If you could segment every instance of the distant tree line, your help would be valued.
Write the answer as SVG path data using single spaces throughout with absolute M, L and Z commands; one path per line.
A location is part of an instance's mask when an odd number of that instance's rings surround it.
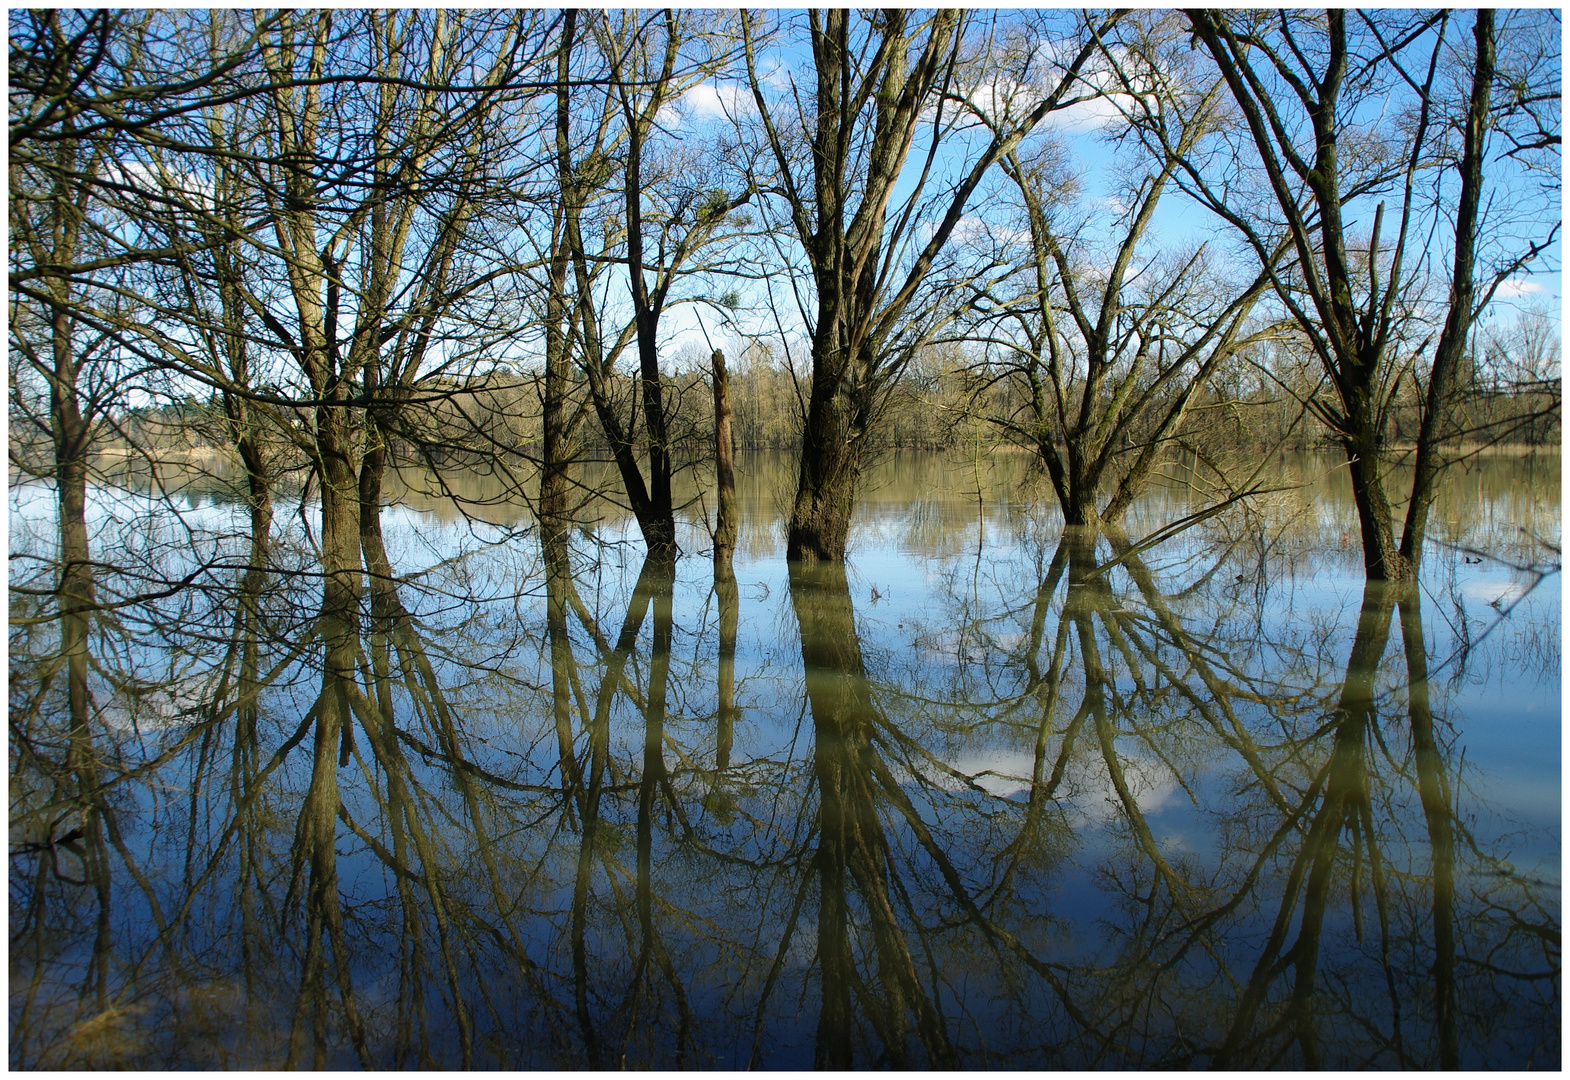
M 790 13 L 18 12 L 12 25 L 12 461 L 79 492 L 97 447 L 217 440 L 243 462 L 259 505 L 275 468 L 309 468 L 331 510 L 356 490 L 336 564 L 358 564 L 346 537 L 373 524 L 386 455 L 505 456 L 544 520 L 563 519 L 574 466 L 586 454 L 615 464 L 624 501 L 655 548 L 672 543 L 671 474 L 683 462 L 714 459 L 713 381 L 727 363 L 735 444 L 790 449 L 801 460 L 790 528 L 792 558 L 841 558 L 861 453 L 869 447 L 1015 443 L 1040 456 L 1069 521 L 1112 525 L 1160 458 L 1185 442 L 1221 464 L 1225 447 L 1332 444 L 1347 453 L 1376 573 L 1398 565 L 1383 478 L 1389 452 L 1417 455 L 1421 504 L 1453 446 L 1557 439 L 1557 332 L 1544 318 L 1480 332 L 1497 291 L 1550 264 L 1557 241 L 1557 43 L 1548 16 L 1425 12 L 1253 16 L 997 12 L 800 16 Z M 1209 216 L 1211 241 L 1165 239 L 1177 214 Z M 694 347 L 693 318 L 731 345 L 727 362 Z M 1369 126 L 1376 106 L 1397 121 Z
M 1455 400 L 1461 429 L 1458 445 L 1556 449 L 1561 442 L 1557 330 L 1547 313 L 1529 309 L 1516 315 L 1504 330 L 1484 333 L 1481 349 L 1467 355 Z M 1197 395 L 1194 414 L 1173 443 L 1223 458 L 1273 447 L 1297 451 L 1335 449 L 1335 434 L 1300 404 L 1316 389 L 1305 368 L 1256 358 L 1215 373 Z M 977 392 L 973 365 L 963 354 L 934 347 L 919 355 L 893 384 L 880 422 L 869 437 L 873 448 L 947 450 L 978 445 L 990 450 L 1011 444 L 993 418 L 1019 406 L 1004 393 Z M 395 438 L 391 442 L 401 460 L 417 462 L 421 449 L 450 454 L 492 455 L 504 448 L 537 453 L 541 434 L 534 381 L 527 372 L 499 372 L 484 381 L 443 391 L 445 400 L 472 399 L 472 407 L 443 422 L 439 409 L 419 439 Z M 729 370 L 733 443 L 737 449 L 797 452 L 802 432 L 796 378 L 760 343 L 743 351 Z M 133 451 L 155 457 L 189 449 L 232 450 L 233 441 L 220 396 L 194 397 L 121 410 L 98 446 L 99 452 Z M 672 415 L 679 418 L 679 457 L 705 460 L 712 452 L 714 432 L 709 373 L 691 369 L 669 376 Z M 1415 443 L 1422 402 L 1410 382 L 1399 390 L 1391 408 L 1392 442 L 1398 448 Z M 12 431 L 13 457 L 26 461 L 30 476 L 48 468 L 48 450 L 35 425 L 19 425 Z M 609 446 L 592 426 L 582 433 L 584 450 L 604 454 Z

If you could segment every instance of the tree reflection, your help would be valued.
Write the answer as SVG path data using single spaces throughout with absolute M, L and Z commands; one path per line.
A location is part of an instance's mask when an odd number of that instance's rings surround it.
M 470 603 L 453 615 L 416 613 L 416 590 L 371 559 L 350 674 L 339 681 L 354 734 L 321 723 L 322 674 L 279 629 L 312 586 L 241 580 L 221 702 L 143 777 L 185 785 L 144 814 L 128 796 L 127 764 L 102 761 L 102 853 L 81 834 L 13 853 L 13 1063 L 61 1066 L 218 1064 L 404 1067 L 676 1066 L 963 1067 L 1462 1067 L 1557 1050 L 1558 904 L 1554 887 L 1503 863 L 1462 812 L 1477 805 L 1436 692 L 1418 595 L 1370 586 L 1354 628 L 1260 617 L 1261 594 L 1207 563 L 1151 565 L 1121 535 L 1051 534 L 1027 564 L 998 569 L 1000 602 L 984 603 L 972 568 L 955 575 L 955 605 L 893 645 L 882 607 L 857 613 L 843 566 L 791 567 L 788 597 L 799 637 L 778 660 L 737 653 L 744 609 L 734 573 L 685 582 L 668 556 L 615 571 L 604 549 L 575 550 L 564 530 L 538 547 L 539 615 L 522 630 Z M 118 859 L 101 904 L 93 859 Z M 771 744 L 754 731 L 770 722 L 788 734 Z
M 1271 933 L 1234 1011 L 1232 1025 L 1212 1064 L 1221 1069 L 1240 1059 L 1258 1062 L 1272 1036 L 1288 1028 L 1296 1039 L 1304 1068 L 1321 1068 L 1321 1057 L 1314 1028 L 1314 991 L 1332 875 L 1343 831 L 1350 833 L 1353 859 L 1351 900 L 1357 916 L 1361 859 L 1365 854 L 1379 906 L 1382 934 L 1386 931 L 1383 875 L 1376 840 L 1369 772 L 1369 743 L 1377 722 L 1374 682 L 1389 635 L 1393 597 L 1388 586 L 1372 581 L 1367 586 L 1339 700 L 1325 727 L 1331 747 L 1326 763 L 1314 777 L 1298 816 L 1309 822 L 1288 875 Z M 1289 965 L 1296 971 L 1294 985 L 1282 1019 L 1267 1027 L 1265 1035 L 1245 1053 L 1243 1047 L 1270 986 Z M 1302 910 L 1295 944 L 1283 951 L 1302 892 Z
M 791 565 L 791 600 L 799 622 L 806 688 L 814 725 L 813 775 L 818 793 L 818 843 L 812 866 L 819 883 L 817 938 L 821 996 L 814 1064 L 820 1068 L 847 1069 L 853 1065 L 854 1031 L 853 993 L 882 1047 L 884 1063 L 896 1068 L 910 1068 L 907 1043 L 913 1033 L 931 1067 L 954 1068 L 957 1062 L 941 1018 L 919 977 L 895 910 L 889 875 L 894 868 L 877 805 L 888 773 L 870 742 L 878 714 L 868 686 L 843 564 Z M 862 978 L 854 961 L 851 934 L 853 909 L 869 926 L 877 983 Z
M 1114 944 L 1081 972 L 1084 999 L 1107 1006 L 1096 1025 L 1119 1049 L 1095 1062 L 1220 1067 L 1388 1065 L 1457 1068 L 1464 1061 L 1458 1026 L 1457 818 L 1451 779 L 1431 711 L 1420 598 L 1412 591 L 1369 585 L 1343 673 L 1331 680 L 1304 667 L 1301 682 L 1235 659 L 1257 653 L 1254 644 L 1186 630 L 1148 568 L 1121 537 L 1109 537 L 1118 559 L 1098 564 L 1095 537 L 1069 535 L 1058 549 L 1034 604 L 1017 703 L 1030 699 L 1044 706 L 1021 836 L 1008 850 L 1017 860 L 1081 754 L 1081 771 L 1100 772 L 1121 823 L 1120 839 L 1099 858 L 1126 901 L 1111 928 Z M 1468 991 L 1502 1002 L 1558 975 L 1557 952 L 1530 961 L 1520 950 L 1533 937 L 1558 941 L 1555 925 L 1504 915 L 1497 900 L 1473 898 L 1472 953 L 1521 957 L 1512 980 L 1496 958 Z M 1223 821 L 1221 847 L 1207 854 L 1158 837 L 1129 769 L 1150 775 L 1153 758 L 1173 788 Z M 1383 672 L 1393 612 L 1400 608 L 1404 670 L 1391 686 Z M 1054 641 L 1043 612 L 1067 562 L 1068 583 Z M 1260 931 L 1265 934 L 1241 972 L 1236 967 L 1240 947 Z M 1530 883 L 1518 879 L 1510 891 L 1535 910 Z M 1410 830 L 1412 795 L 1420 802 L 1421 833 Z M 1363 944 L 1370 915 L 1376 924 L 1373 955 Z M 1335 1036 L 1326 1041 L 1321 1016 L 1334 1016 Z M 1063 670 L 1077 644 L 1078 671 Z M 1048 640 L 1054 642 L 1044 669 L 1039 656 Z M 1078 682 L 1079 701 L 1061 689 Z M 1479 1031 L 1477 1053 L 1491 1037 Z M 1096 733 L 1088 750 L 1081 732 Z

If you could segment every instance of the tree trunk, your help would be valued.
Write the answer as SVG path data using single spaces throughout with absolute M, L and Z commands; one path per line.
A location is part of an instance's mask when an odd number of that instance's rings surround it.
M 566 306 L 564 300 L 566 268 L 564 253 L 562 258 L 553 260 L 545 333 L 546 360 L 542 404 L 542 455 L 538 509 L 543 538 L 548 544 L 565 535 L 570 526 L 569 507 L 570 479 L 568 468 L 571 457 L 566 415 L 566 397 L 569 378 L 566 336 L 563 330 Z
M 719 605 L 719 629 L 717 687 L 716 772 L 722 772 L 729 767 L 734 734 L 734 727 L 738 712 L 735 703 L 735 667 L 736 641 L 739 618 L 739 598 L 737 585 L 733 574 L 726 578 L 720 578 L 717 571 L 715 587 Z
M 1384 581 L 1370 580 L 1366 585 L 1339 701 L 1331 718 L 1333 737 L 1329 760 L 1323 768 L 1319 804 L 1291 869 L 1272 929 L 1237 1004 L 1227 1037 L 1210 1064 L 1213 1069 L 1235 1068 L 1273 985 L 1290 963 L 1296 970 L 1292 995 L 1285 1007 L 1294 1025 L 1307 1069 L 1317 1067 L 1318 1055 L 1314 1023 L 1313 997 L 1328 891 L 1343 828 L 1369 805 L 1367 747 L 1371 728 L 1377 721 L 1375 694 L 1378 669 L 1388 643 L 1395 593 Z M 1286 941 L 1295 923 L 1299 931 L 1296 942 L 1287 948 Z M 1286 1025 L 1283 1019 L 1271 1025 L 1278 1030 Z M 1301 891 L 1302 914 L 1295 913 Z
M 728 378 L 723 351 L 716 349 L 711 355 L 715 432 L 715 456 L 717 503 L 714 543 L 715 574 L 717 583 L 722 577 L 734 579 L 731 564 L 738 533 L 738 514 L 736 500 L 734 466 L 734 447 Z
M 309 1014 L 313 1024 L 313 1067 L 325 1068 L 325 983 L 327 964 L 323 934 L 328 938 L 340 979 L 346 1019 L 358 1044 L 364 1044 L 346 982 L 347 960 L 336 869 L 336 826 L 340 797 L 336 770 L 348 761 L 352 724 L 351 684 L 357 676 L 362 547 L 357 472 L 351 457 L 351 436 L 348 409 L 338 404 L 322 404 L 316 412 L 317 457 L 321 475 L 321 539 L 323 590 L 318 627 L 324 644 L 322 687 L 318 703 L 310 782 L 299 814 L 296 860 L 309 866 L 305 963 L 286 1064 L 298 1065 L 303 1048 L 301 1024 Z
M 1422 622 L 1420 593 L 1415 587 L 1405 590 L 1399 600 L 1399 613 L 1408 677 L 1409 717 L 1420 798 L 1427 826 L 1432 862 L 1435 1015 L 1439 1046 L 1439 1068 L 1446 1070 L 1460 1069 L 1457 1012 L 1455 917 L 1455 839 L 1450 786 L 1434 733 L 1433 719 L 1429 701 L 1427 659 Z
M 58 563 L 57 600 L 60 622 L 60 651 L 67 673 L 68 731 L 65 766 L 75 781 L 82 822 L 85 870 L 95 889 L 98 909 L 94 947 L 88 976 L 94 1000 L 101 1011 L 109 1006 L 108 969 L 111 940 L 109 871 L 103 837 L 103 814 L 97 756 L 92 737 L 88 639 L 95 600 L 95 585 L 85 508 L 89 427 L 80 410 L 78 398 L 78 365 L 72 337 L 70 311 L 64 304 L 51 305 L 51 339 L 54 369 L 51 381 L 51 423 L 54 438 L 58 520 Z M 69 287 L 63 280 L 56 285 L 55 293 L 64 295 Z
M 844 560 L 863 443 L 861 438 L 870 409 L 851 376 L 844 371 L 848 365 L 844 345 L 834 336 L 832 297 L 820 300 L 818 331 L 813 344 L 813 378 L 800 454 L 798 488 L 788 528 L 787 559 L 793 562 L 840 562 Z
M 85 513 L 87 464 L 86 428 L 75 403 L 75 370 L 68 355 L 63 359 L 57 354 L 56 371 L 69 374 L 69 383 L 62 382 L 54 389 L 53 415 L 58 516 L 59 566 L 57 593 L 61 625 L 60 650 L 66 664 L 72 753 L 79 756 L 89 752 L 79 742 L 88 738 L 90 718 L 90 698 L 88 686 L 88 630 L 96 592 Z M 57 334 L 56 349 L 70 352 L 69 340 L 62 342 Z
M 314 773 L 307 799 L 308 811 L 317 813 L 318 841 L 327 844 L 330 861 L 337 809 L 336 773 L 326 768 L 323 747 L 343 743 L 340 759 L 347 756 L 352 720 L 350 684 L 357 680 L 362 553 L 358 477 L 349 453 L 348 410 L 325 404 L 317 410 L 317 439 L 322 480 L 321 498 L 323 594 L 319 622 L 325 653 L 318 725 L 318 767 L 327 771 Z
M 1401 541 L 1401 557 L 1414 573 L 1421 562 L 1428 514 L 1436 493 L 1438 476 L 1443 466 L 1440 453 L 1441 444 L 1453 429 L 1451 416 L 1460 369 L 1473 322 L 1475 256 L 1483 179 L 1482 170 L 1492 82 L 1495 70 L 1494 17 L 1492 10 L 1478 9 L 1474 26 L 1475 62 L 1461 165 L 1461 188 L 1457 205 L 1452 280 L 1447 317 L 1434 357 L 1417 444 L 1411 495 Z
M 568 628 L 569 553 L 565 531 L 547 531 L 542 536 L 541 545 L 546 581 L 547 632 L 552 668 L 552 713 L 558 744 L 558 753 L 564 790 L 575 791 L 580 802 L 583 796 L 581 773 L 577 766 L 572 725 L 572 691 L 576 667 Z
M 733 563 L 739 525 L 735 489 L 734 456 L 728 376 L 723 351 L 715 349 L 711 357 L 714 401 L 717 504 L 714 544 L 714 583 L 719 605 L 716 735 L 716 774 L 723 773 L 729 766 L 737 712 L 734 700 L 736 638 L 739 618 L 739 598 Z
M 940 1015 L 922 985 L 895 909 L 895 866 L 879 812 L 879 801 L 899 797 L 898 787 L 871 740 L 878 717 L 855 628 L 854 611 L 842 561 L 816 566 L 790 566 L 791 601 L 799 622 L 805 681 L 814 727 L 813 773 L 819 796 L 819 847 L 812 866 L 820 881 L 818 935 L 821 995 L 815 1065 L 844 1070 L 852 1066 L 855 1037 L 851 990 L 864 982 L 857 974 L 850 933 L 854 911 L 848 886 L 853 883 L 865 915 L 855 919 L 859 938 L 868 929 L 878 978 L 864 981 L 876 990 L 858 998 L 892 1068 L 909 1068 L 908 1035 L 912 1029 L 928 1053 L 928 1068 L 957 1068 L 957 1061 Z
M 1068 499 L 1061 504 L 1066 528 L 1087 531 L 1092 548 L 1101 522 L 1096 503 L 1100 477 L 1098 473 L 1088 467 L 1083 456 L 1072 442 L 1069 447 L 1069 463 L 1068 482 L 1066 491 Z
M 344 684 L 356 678 L 362 553 L 359 477 L 348 452 L 349 435 L 346 411 L 325 405 L 318 410 L 318 444 L 320 453 L 323 592 L 320 616 L 322 637 L 326 647 L 324 675 L 324 720 L 330 724 L 349 717 L 349 699 Z
M 393 570 L 386 552 L 380 517 L 382 486 L 388 458 L 385 434 L 371 417 L 366 418 L 367 437 L 358 476 L 358 522 L 360 551 L 370 594 L 369 650 L 376 705 L 388 724 L 392 722 L 392 656 L 395 622 L 402 612 L 398 599 Z M 352 745 L 352 738 L 345 735 L 344 746 Z
M 1353 420 L 1361 434 L 1344 440 L 1355 506 L 1358 514 L 1366 578 L 1370 581 L 1398 582 L 1407 579 L 1409 568 L 1398 548 L 1393 530 L 1391 510 L 1384 484 L 1383 469 L 1382 434 L 1375 430 L 1371 417 Z
M 673 468 L 663 398 L 663 381 L 659 370 L 656 346 L 657 314 L 643 313 L 639 319 L 640 376 L 649 460 L 649 508 L 639 523 L 650 551 L 675 550 L 674 504 L 672 489 Z

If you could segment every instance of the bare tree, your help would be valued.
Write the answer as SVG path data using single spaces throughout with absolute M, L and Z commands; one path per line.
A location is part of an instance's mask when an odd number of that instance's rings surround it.
M 1116 526 L 1179 435 L 1195 395 L 1221 366 L 1274 331 L 1269 325 L 1249 327 L 1248 320 L 1269 282 L 1269 271 L 1241 283 L 1231 283 L 1206 244 L 1183 251 L 1155 249 L 1150 225 L 1181 164 L 1215 130 L 1217 100 L 1224 91 L 1219 79 L 1183 88 L 1157 78 L 1160 23 L 1142 33 L 1126 18 L 1122 37 L 1139 36 L 1140 49 L 1106 49 L 1108 99 L 1130 127 L 1159 124 L 1161 133 L 1148 157 L 1136 146 L 1120 163 L 1119 209 L 1107 242 L 1095 238 L 1105 228 L 1106 208 L 1098 205 L 1087 214 L 1073 207 L 1074 179 L 1067 173 L 1062 149 L 1048 142 L 1027 159 L 1016 150 L 1004 155 L 1002 169 L 1018 195 L 1027 241 L 995 257 L 1018 270 L 978 291 L 974 304 L 986 341 L 1002 351 L 1002 359 L 985 372 L 988 384 L 1007 379 L 1009 413 L 992 418 L 1013 438 L 1037 452 L 1045 466 L 1069 527 Z M 1269 253 L 1273 271 L 1285 245 Z
M 39 592 L 51 602 L 33 619 L 58 626 L 56 647 L 23 700 L 33 702 L 12 720 L 23 762 L 52 778 L 56 793 L 44 803 L 48 821 L 28 824 L 40 844 L 53 845 L 61 832 L 84 844 L 99 916 L 85 992 L 101 1011 L 109 1005 L 108 939 L 111 895 L 100 765 L 103 752 L 93 736 L 97 712 L 90 684 L 90 634 L 101 607 L 87 512 L 93 452 L 138 367 L 122 355 L 110 327 L 124 309 L 105 279 L 121 275 L 125 264 L 102 201 L 121 132 L 94 128 L 92 112 L 79 108 L 85 87 L 114 86 L 114 65 L 107 57 L 118 28 L 113 15 L 42 11 L 13 14 L 10 60 L 12 118 L 9 180 L 11 416 L 48 447 L 48 456 L 12 452 L 13 465 L 52 481 L 57 512 L 51 584 L 12 583 L 17 593 Z M 64 676 L 66 730 L 59 730 L 47 701 Z M 75 828 L 56 828 L 80 814 Z M 18 791 L 23 806 L 35 801 Z M 57 762 L 49 751 L 64 748 Z
M 605 93 L 591 150 L 576 166 L 564 148 L 558 164 L 559 175 L 577 177 L 576 169 L 593 175 L 617 206 L 605 209 L 624 223 L 623 253 L 630 317 L 612 343 L 600 324 L 615 309 L 607 296 L 602 309 L 580 325 L 589 390 L 631 508 L 650 550 L 675 546 L 675 508 L 671 484 L 677 467 L 673 451 L 671 387 L 663 374 L 659 358 L 661 317 L 678 298 L 674 288 L 684 279 L 715 270 L 724 259 L 721 242 L 747 223 L 734 213 L 753 197 L 750 185 L 733 192 L 704 184 L 704 170 L 694 170 L 691 157 L 660 144 L 661 119 L 687 90 L 715 71 L 724 61 L 728 45 L 694 12 L 604 14 L 589 21 L 604 71 Z M 597 257 L 585 246 L 580 214 L 588 193 L 584 191 L 564 222 L 582 297 L 590 295 L 592 262 L 611 257 L 603 248 Z M 636 344 L 638 362 L 631 416 L 623 416 L 614 397 L 617 363 L 627 345 Z M 638 462 L 638 416 L 644 421 L 641 441 L 648 460 L 647 479 Z
M 530 47 L 528 23 L 517 15 L 469 18 L 449 13 L 336 15 L 288 15 L 258 51 L 263 88 L 240 114 L 206 123 L 219 143 L 199 144 L 196 156 L 221 160 L 217 175 L 173 214 L 177 234 L 182 216 L 202 222 L 206 246 L 220 257 L 216 275 L 225 319 L 242 307 L 261 351 L 288 361 L 278 375 L 292 390 L 258 383 L 228 348 L 205 360 L 187 332 L 149 330 L 151 345 L 188 374 L 252 404 L 283 410 L 281 429 L 308 458 L 320 484 L 322 601 L 316 624 L 324 649 L 321 691 L 315 706 L 313 779 L 301 812 L 293 867 L 296 881 L 307 866 L 307 947 L 290 1059 L 304 1052 L 304 1019 L 313 1017 L 316 1061 L 322 1061 L 327 937 L 348 1032 L 363 1055 L 365 1039 L 354 996 L 337 892 L 334 846 L 339 802 L 336 772 L 351 756 L 356 713 L 364 713 L 360 676 L 362 573 L 370 573 L 372 675 L 380 702 L 387 704 L 391 639 L 409 637 L 380 531 L 381 490 L 391 435 L 407 429 L 423 398 L 448 395 L 467 337 L 443 333 L 445 321 L 459 303 L 478 305 L 488 284 L 513 271 L 512 259 L 483 258 L 475 248 L 482 206 L 505 187 L 497 166 L 505 151 L 495 109 L 521 82 L 518 70 Z M 212 213 L 212 199 L 236 198 L 246 221 L 238 226 L 231 201 Z M 431 680 L 409 649 L 410 676 Z M 373 731 L 379 720 L 367 712 L 360 721 Z
M 916 329 L 905 316 L 983 178 L 1045 115 L 1070 103 L 1076 78 L 1095 48 L 1089 40 L 1019 113 L 1009 101 L 984 123 L 989 140 L 945 192 L 936 196 L 925 187 L 957 114 L 944 99 L 960 89 L 958 67 L 968 18 L 960 12 L 945 9 L 926 17 L 895 11 L 859 16 L 849 11 L 810 12 L 806 20 L 816 83 L 788 113 L 768 101 L 753 16 L 742 15 L 748 80 L 775 168 L 765 183 L 782 198 L 792 233 L 804 251 L 816 293 L 813 311 L 798 297 L 811 340 L 812 372 L 805 413 L 799 480 L 789 528 L 789 559 L 842 561 L 864 439 L 888 386 L 914 351 L 944 320 L 925 318 Z M 930 130 L 930 143 L 916 177 L 907 175 L 906 160 L 922 127 Z M 911 194 L 897 200 L 896 187 L 912 181 Z M 934 205 L 933 221 L 922 213 Z
M 1188 12 L 1194 32 L 1216 62 L 1242 115 L 1275 204 L 1285 218 L 1296 256 L 1294 276 L 1271 274 L 1276 294 L 1316 353 L 1335 394 L 1333 402 L 1315 399 L 1315 411 L 1343 443 L 1358 508 L 1366 573 L 1371 580 L 1410 580 L 1418 566 L 1447 438 L 1453 437 L 1457 372 L 1478 313 L 1505 279 L 1534 263 L 1558 237 L 1558 218 L 1524 237 L 1491 267 L 1478 267 L 1488 225 L 1488 166 L 1519 147 L 1501 147 L 1491 134 L 1501 126 L 1492 119 L 1497 70 L 1495 16 L 1485 9 L 1474 16 L 1469 52 L 1453 41 L 1459 19 L 1450 12 L 1389 15 L 1332 10 L 1320 15 L 1237 16 L 1209 11 Z M 1397 537 L 1386 481 L 1389 405 L 1402 379 L 1426 381 L 1405 524 Z M 1190 166 L 1191 189 L 1245 236 L 1264 266 L 1270 266 L 1275 242 L 1261 233 L 1257 219 L 1226 194 L 1222 181 Z M 1417 246 L 1442 227 L 1450 261 L 1436 340 L 1415 317 L 1426 259 Z M 1359 147 L 1373 136 L 1352 123 L 1363 102 L 1394 92 L 1406 103 L 1402 123 L 1382 127 L 1383 145 Z M 1347 210 L 1388 190 L 1397 198 L 1393 235 L 1384 234 L 1385 202 L 1375 208 L 1366 246 L 1359 254 Z M 1447 63 L 1459 55 L 1461 99 L 1446 92 Z

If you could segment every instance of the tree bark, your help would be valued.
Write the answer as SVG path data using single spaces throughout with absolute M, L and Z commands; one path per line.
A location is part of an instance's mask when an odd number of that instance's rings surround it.
M 55 449 L 55 477 L 58 506 L 59 569 L 57 591 L 61 627 L 60 650 L 66 664 L 72 758 L 80 760 L 90 758 L 90 697 L 88 685 L 88 627 L 95 599 L 95 586 L 85 509 L 88 447 L 88 426 L 81 414 L 77 397 L 77 366 L 67 309 L 62 303 L 51 312 L 54 377 L 51 384 L 51 417 Z
M 716 771 L 722 773 L 729 767 L 734 735 L 734 728 L 739 712 L 735 704 L 735 668 L 736 642 L 739 619 L 739 594 L 734 574 L 721 578 L 717 570 L 715 586 L 719 607 L 719 633 L 717 674 Z
M 716 735 L 716 773 L 722 773 L 728 768 L 737 713 L 734 696 L 736 639 L 739 619 L 739 598 L 733 562 L 739 524 L 735 486 L 733 441 L 728 377 L 723 351 L 716 349 L 711 355 L 715 425 L 715 448 L 717 503 L 714 543 L 714 586 L 719 604 Z
M 715 459 L 717 502 L 714 547 L 715 574 L 717 583 L 721 578 L 733 578 L 732 559 L 737 540 L 738 528 L 734 465 L 734 446 L 728 377 L 723 351 L 715 349 L 711 357 L 715 436 Z
M 1402 560 L 1414 573 L 1421 562 L 1429 510 L 1436 495 L 1437 479 L 1444 463 L 1439 449 L 1453 428 L 1451 415 L 1461 368 L 1474 319 L 1475 261 L 1483 181 L 1484 146 L 1489 118 L 1490 97 L 1495 71 L 1494 11 L 1480 8 L 1476 13 L 1474 27 L 1475 54 L 1472 86 L 1464 128 L 1460 191 L 1456 212 L 1452 276 L 1447 316 L 1433 360 L 1417 443 L 1412 486 L 1400 549 Z

